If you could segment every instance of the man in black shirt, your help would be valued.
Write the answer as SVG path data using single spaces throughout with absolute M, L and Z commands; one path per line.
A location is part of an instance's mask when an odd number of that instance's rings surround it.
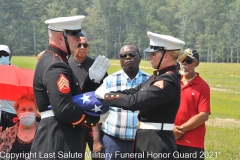
M 88 74 L 89 69 L 94 62 L 94 59 L 88 56 L 88 52 L 90 48 L 90 45 L 85 34 L 82 32 L 81 31 L 80 38 L 80 42 L 78 45 L 78 47 L 74 53 L 74 55 L 70 57 L 68 61 L 70 66 L 73 71 L 79 82 L 80 86 L 82 86 Z M 92 128 L 85 128 L 85 132 L 86 142 L 88 145 L 90 150 L 93 151 L 93 137 Z M 96 83 L 91 87 L 92 91 L 96 90 L 102 83 L 103 82 L 103 78 L 100 83 Z M 107 76 L 107 72 L 106 75 L 105 74 L 104 78 Z M 89 91 L 89 86 L 88 89 Z M 95 159 L 97 158 L 92 158 Z

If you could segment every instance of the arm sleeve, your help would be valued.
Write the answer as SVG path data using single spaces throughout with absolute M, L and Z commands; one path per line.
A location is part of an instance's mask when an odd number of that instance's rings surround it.
M 208 85 L 206 84 L 202 86 L 201 94 L 200 95 L 199 99 L 198 112 L 206 112 L 210 113 L 210 89 Z
M 113 106 L 125 109 L 125 110 L 129 110 L 133 111 L 143 109 L 146 107 L 149 109 L 149 108 L 153 108 L 165 103 L 172 101 L 175 96 L 176 92 L 175 91 L 175 86 L 173 83 L 168 81 L 164 81 L 164 88 L 162 89 L 154 85 L 146 86 L 147 87 L 141 89 L 141 86 L 136 87 L 136 88 L 125 91 L 124 92 L 126 93 L 107 93 L 104 98 L 104 105 L 109 106 Z
M 73 82 L 70 67 L 63 63 L 54 63 L 48 67 L 44 73 L 43 78 L 42 80 L 45 88 L 46 88 L 50 103 L 51 103 L 53 112 L 56 118 L 61 121 L 67 124 L 71 124 L 77 121 L 82 118 L 83 114 L 82 110 L 73 104 L 72 99 L 72 94 L 71 90 L 72 90 L 71 86 L 76 85 Z M 65 87 L 67 89 L 64 93 L 59 87 L 59 83 L 58 83 L 61 77 L 62 75 L 64 78 L 63 82 L 61 87 Z M 77 84 L 76 87 L 80 87 Z

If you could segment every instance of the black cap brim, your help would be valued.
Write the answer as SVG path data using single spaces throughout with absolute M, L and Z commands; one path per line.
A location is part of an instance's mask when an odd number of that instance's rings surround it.
M 153 53 L 158 51 L 160 50 L 157 50 L 151 49 L 150 45 L 148 48 L 143 51 L 143 52 L 148 53 Z

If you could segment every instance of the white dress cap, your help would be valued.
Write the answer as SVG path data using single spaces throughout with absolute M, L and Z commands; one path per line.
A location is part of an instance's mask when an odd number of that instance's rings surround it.
M 183 44 L 184 46 L 185 44 L 185 42 L 178 39 L 174 37 L 167 35 L 158 34 L 148 31 L 147 34 L 150 39 L 150 46 L 143 52 L 155 52 L 161 50 L 180 50 Z
M 64 17 L 60 17 L 52 19 L 47 20 L 46 19 L 45 24 L 48 24 L 48 29 L 50 29 L 56 31 L 62 31 L 63 29 L 68 30 L 79 30 L 81 29 L 81 25 L 83 20 L 85 17 L 84 15 L 80 15 L 78 16 Z
M 11 54 L 9 47 L 5 45 L 0 45 L 0 51 L 5 51 L 10 54 Z

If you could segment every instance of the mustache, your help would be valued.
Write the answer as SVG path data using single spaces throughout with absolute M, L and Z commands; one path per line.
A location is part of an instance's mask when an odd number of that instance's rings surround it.
M 188 69 L 188 66 L 182 66 L 181 69 Z

